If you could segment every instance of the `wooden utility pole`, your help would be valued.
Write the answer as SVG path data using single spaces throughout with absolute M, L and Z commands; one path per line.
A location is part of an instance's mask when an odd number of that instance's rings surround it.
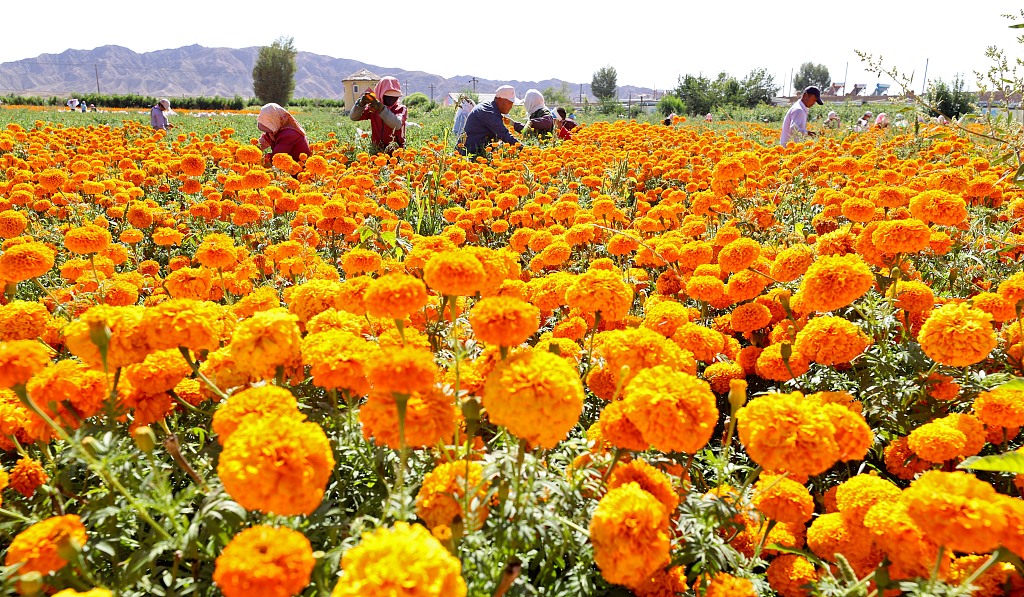
M 475 76 L 468 82 L 471 82 L 473 86 L 473 91 L 475 95 L 476 92 L 476 85 L 479 81 Z
M 430 91 L 430 96 L 431 104 L 435 103 L 434 102 L 434 90 L 435 86 L 436 85 L 433 84 L 429 85 Z
M 94 67 L 96 79 L 97 95 L 101 95 L 100 86 L 98 72 L 98 65 L 94 63 Z

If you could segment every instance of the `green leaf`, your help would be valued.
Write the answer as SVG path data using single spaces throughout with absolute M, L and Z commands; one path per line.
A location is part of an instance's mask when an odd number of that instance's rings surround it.
M 1015 29 L 1017 29 L 1024 28 L 1024 23 L 1017 23 L 1019 24 L 1015 24 L 1008 26 L 1008 28 Z
M 1024 377 L 1017 377 L 1017 378 L 1002 384 L 992 389 L 999 389 L 1009 391 L 1024 391 Z
M 957 468 L 963 469 L 1024 474 L 1024 453 L 1014 451 L 996 455 L 969 458 L 959 464 Z

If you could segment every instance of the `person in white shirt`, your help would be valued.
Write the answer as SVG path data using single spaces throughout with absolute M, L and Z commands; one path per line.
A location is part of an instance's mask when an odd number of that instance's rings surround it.
M 810 107 L 815 104 L 823 105 L 818 86 L 809 86 L 804 91 L 800 99 L 794 103 L 784 118 L 780 138 L 780 145 L 786 146 L 790 140 L 799 141 L 805 136 L 813 134 L 807 131 L 807 122 Z
M 855 132 L 861 132 L 865 131 L 869 129 L 874 118 L 874 114 L 870 111 L 866 111 L 864 115 L 858 120 L 854 127 Z

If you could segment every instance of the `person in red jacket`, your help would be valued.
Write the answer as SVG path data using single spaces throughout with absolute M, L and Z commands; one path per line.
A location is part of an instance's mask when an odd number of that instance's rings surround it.
M 261 108 L 257 121 L 257 128 L 264 133 L 259 140 L 260 149 L 270 149 L 266 160 L 271 160 L 273 155 L 279 153 L 288 153 L 296 162 L 300 162 L 300 155 L 304 154 L 308 157 L 311 153 L 305 131 L 288 111 L 276 103 L 268 103 Z
M 370 120 L 372 143 L 378 152 L 392 153 L 394 149 L 404 147 L 406 139 L 407 107 L 401 103 L 402 90 L 397 78 L 386 76 L 379 81 L 372 92 L 368 91 L 356 101 L 350 113 L 350 119 L 354 121 Z

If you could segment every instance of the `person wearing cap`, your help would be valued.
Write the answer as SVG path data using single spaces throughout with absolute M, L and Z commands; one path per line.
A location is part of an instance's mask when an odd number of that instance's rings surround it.
M 158 130 L 168 130 L 174 126 L 168 123 L 167 116 L 175 114 L 170 107 L 170 101 L 165 98 L 161 98 L 151 109 L 150 116 L 152 128 Z
M 874 114 L 870 111 L 866 111 L 864 115 L 859 119 L 855 125 L 854 130 L 858 132 L 862 132 L 869 129 L 874 118 Z
M 506 127 L 504 122 L 509 112 L 518 100 L 513 87 L 505 85 L 496 89 L 494 99 L 489 102 L 481 102 L 474 107 L 467 118 L 464 131 L 466 137 L 463 146 L 458 150 L 464 155 L 468 153 L 476 155 L 482 155 L 490 143 L 500 141 L 510 145 L 519 145 L 520 141 L 511 134 Z M 514 130 L 520 131 L 526 125 L 513 121 Z
M 305 131 L 288 111 L 277 103 L 268 103 L 262 107 L 257 118 L 257 128 L 263 133 L 258 142 L 260 148 L 264 150 L 270 149 L 265 158 L 265 163 L 272 163 L 273 154 L 285 153 L 291 156 L 296 162 L 300 162 L 302 153 L 308 157 L 312 154 Z
M 385 76 L 379 81 L 372 92 L 368 91 L 357 101 L 349 115 L 352 121 L 371 120 L 371 142 L 379 152 L 391 154 L 395 149 L 404 147 L 406 142 L 407 107 L 400 102 L 402 94 L 400 83 L 396 77 Z
M 840 119 L 838 115 L 835 111 L 829 111 L 829 112 L 823 126 L 827 128 L 833 129 L 837 129 L 840 127 L 841 123 Z
M 810 107 L 815 104 L 823 105 L 818 87 L 809 85 L 804 91 L 800 99 L 794 103 L 784 118 L 780 138 L 780 145 L 786 146 L 791 139 L 800 140 L 805 136 L 810 135 L 807 129 L 807 123 Z

